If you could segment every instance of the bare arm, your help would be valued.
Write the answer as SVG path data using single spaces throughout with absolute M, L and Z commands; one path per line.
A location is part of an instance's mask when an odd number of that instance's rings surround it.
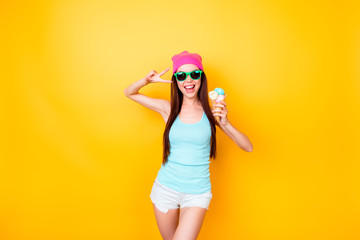
M 229 122 L 225 125 L 220 123 L 219 121 L 218 125 L 228 137 L 230 137 L 239 147 L 245 151 L 250 152 L 254 151 L 253 150 L 253 146 L 249 139 L 246 135 L 242 133 L 237 129 Z
M 144 106 L 145 107 L 160 113 L 160 114 L 164 116 L 164 112 L 165 113 L 169 111 L 170 103 L 168 100 L 162 99 L 151 98 L 142 94 L 138 92 L 141 88 L 150 83 L 163 82 L 169 83 L 173 82 L 169 80 L 164 80 L 159 77 L 170 69 L 170 68 L 165 69 L 165 70 L 158 74 L 157 72 L 153 70 L 143 78 L 134 83 L 130 85 L 124 90 L 124 94 L 129 98 L 134 101 Z
M 228 110 L 226 107 L 227 104 L 223 101 L 220 102 L 213 105 L 213 110 L 212 110 L 214 117 L 216 116 L 220 116 L 220 121 L 216 122 L 216 125 L 221 128 L 226 135 L 234 141 L 237 145 L 239 147 L 245 151 L 250 152 L 254 151 L 253 150 L 253 146 L 249 139 L 246 135 L 242 133 L 231 124 L 227 117 Z

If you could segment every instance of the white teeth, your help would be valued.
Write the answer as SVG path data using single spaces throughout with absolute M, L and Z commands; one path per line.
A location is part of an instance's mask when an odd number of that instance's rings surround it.
M 195 87 L 195 85 L 194 85 L 190 87 L 188 86 L 186 86 L 185 89 L 190 89 Z

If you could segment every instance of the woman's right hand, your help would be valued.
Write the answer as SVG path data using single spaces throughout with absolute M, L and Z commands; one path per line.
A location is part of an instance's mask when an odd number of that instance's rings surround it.
M 160 76 L 161 76 L 167 72 L 170 68 L 171 67 L 167 68 L 163 71 L 159 73 L 158 73 L 154 70 L 152 70 L 146 75 L 144 79 L 145 79 L 147 83 L 163 82 L 168 83 L 172 83 L 172 81 L 170 80 L 165 80 L 160 78 Z

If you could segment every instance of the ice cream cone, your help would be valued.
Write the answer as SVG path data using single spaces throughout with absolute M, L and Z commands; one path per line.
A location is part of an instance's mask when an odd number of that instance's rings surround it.
M 215 110 L 222 110 L 222 108 L 217 106 L 212 108 Z M 215 116 L 215 119 L 218 123 L 220 119 L 220 116 Z M 213 107 L 216 103 L 217 105 L 216 101 L 212 101 L 212 102 Z
M 208 95 L 211 100 L 213 107 L 214 110 L 222 110 L 222 107 L 217 107 L 219 106 L 214 107 L 214 105 L 218 103 L 224 99 L 225 98 L 224 94 L 225 96 L 224 90 L 220 88 L 216 88 L 214 91 L 210 91 Z M 220 119 L 220 116 L 215 116 L 215 119 L 218 123 Z
M 215 119 L 218 123 L 220 120 L 220 116 L 215 116 Z M 222 108 L 220 107 L 216 107 L 213 109 L 218 110 L 218 109 L 222 110 Z

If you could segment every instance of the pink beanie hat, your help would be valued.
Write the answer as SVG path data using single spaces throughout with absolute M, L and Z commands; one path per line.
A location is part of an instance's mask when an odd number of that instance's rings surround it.
M 200 55 L 196 53 L 189 53 L 188 51 L 184 51 L 180 53 L 175 55 L 172 57 L 173 65 L 173 75 L 181 65 L 186 64 L 193 64 L 200 68 L 202 70 L 203 70 L 202 59 Z

